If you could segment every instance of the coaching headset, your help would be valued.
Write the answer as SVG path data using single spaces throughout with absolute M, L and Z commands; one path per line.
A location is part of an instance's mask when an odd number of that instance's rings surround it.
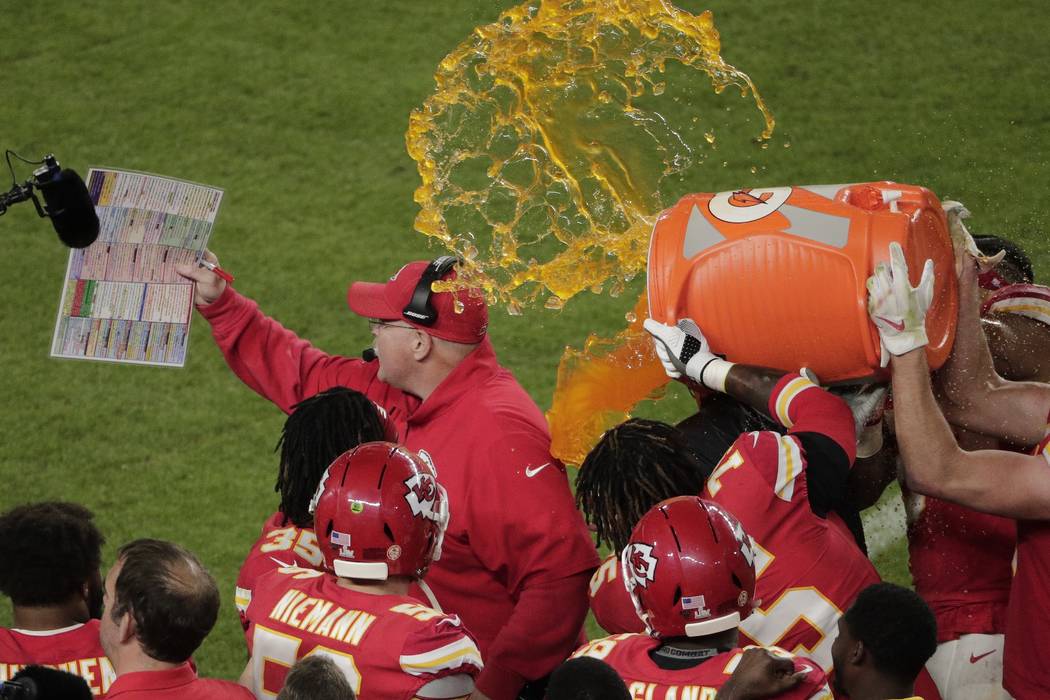
M 403 308 L 402 315 L 409 321 L 425 326 L 432 326 L 437 320 L 437 312 L 431 303 L 432 284 L 440 279 L 451 270 L 459 261 L 459 257 L 446 255 L 433 260 L 423 272 L 413 292 L 409 304 Z

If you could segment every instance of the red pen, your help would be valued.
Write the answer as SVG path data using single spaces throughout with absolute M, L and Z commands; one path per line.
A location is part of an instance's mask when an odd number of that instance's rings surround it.
M 210 270 L 228 283 L 234 283 L 234 277 L 229 273 L 214 263 L 201 259 L 199 262 L 200 265 Z

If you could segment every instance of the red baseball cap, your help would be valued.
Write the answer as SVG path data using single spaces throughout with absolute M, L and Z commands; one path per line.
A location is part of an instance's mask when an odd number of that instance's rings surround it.
M 384 320 L 399 319 L 433 336 L 454 342 L 473 344 L 481 341 L 486 334 L 488 323 L 488 312 L 484 299 L 477 290 L 459 290 L 455 292 L 431 292 L 430 301 L 438 317 L 432 325 L 424 325 L 403 314 L 410 302 L 424 272 L 431 263 L 423 260 L 406 264 L 385 283 L 354 282 L 350 285 L 347 295 L 348 307 L 356 314 L 363 317 Z M 454 268 L 441 279 L 453 279 L 457 276 Z M 458 299 L 462 306 L 458 313 L 454 308 L 454 299 Z

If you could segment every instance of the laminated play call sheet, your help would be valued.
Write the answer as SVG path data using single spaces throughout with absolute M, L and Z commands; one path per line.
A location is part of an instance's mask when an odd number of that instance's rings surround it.
M 193 303 L 193 285 L 175 272 L 175 264 L 196 262 L 204 252 L 224 193 L 221 189 L 149 174 L 107 169 L 90 169 L 86 183 L 101 225 L 98 240 L 86 249 L 71 250 L 51 348 L 52 357 L 184 367 Z

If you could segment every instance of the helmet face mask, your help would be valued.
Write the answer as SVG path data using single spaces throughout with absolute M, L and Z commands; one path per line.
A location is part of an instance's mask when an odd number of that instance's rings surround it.
M 419 455 L 392 443 L 374 442 L 363 444 L 339 456 L 327 469 L 310 504 L 317 538 L 327 570 L 345 578 L 383 580 L 395 575 L 421 578 L 433 560 L 439 559 L 442 540 L 449 516 L 447 495 L 438 482 L 432 465 Z
M 755 588 L 754 558 L 749 538 L 736 518 L 719 505 L 694 497 L 677 497 L 659 503 L 640 519 L 621 555 L 622 573 L 639 617 L 645 624 L 650 635 L 657 638 L 706 636 L 735 628 L 752 611 Z

